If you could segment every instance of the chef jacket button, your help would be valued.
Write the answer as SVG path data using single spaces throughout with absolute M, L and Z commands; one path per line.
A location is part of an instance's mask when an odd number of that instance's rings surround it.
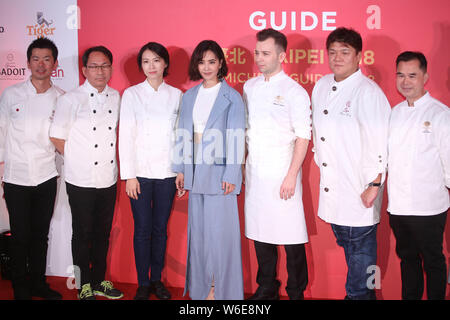
M 112 148 L 114 144 L 113 143 L 109 144 L 111 145 Z
M 330 191 L 329 190 L 329 188 L 325 187 L 324 190 L 326 192 Z
M 107 97 L 110 95 L 106 94 L 106 98 Z
M 89 95 L 92 97 L 94 97 L 94 94 L 92 93 Z
M 381 154 L 380 156 L 379 154 L 378 158 L 382 158 Z
M 323 112 L 324 114 L 328 114 L 328 110 L 326 108 Z
M 97 160 L 94 164 L 95 165 L 99 164 L 98 163 Z
M 112 110 L 109 110 L 109 113 L 112 113 Z
M 322 163 L 322 164 L 325 168 L 327 165 L 327 163 Z
M 96 127 L 93 127 L 94 132 L 96 129 Z
M 322 140 L 320 141 L 325 141 L 325 138 L 323 137 L 319 138 Z
M 115 160 L 111 160 L 111 163 L 115 162 L 113 161 Z
M 96 110 L 93 110 L 94 115 L 96 112 Z
M 113 129 L 111 128 L 113 127 L 108 127 L 109 130 Z
M 334 85 L 332 88 L 333 91 L 336 91 L 337 89 L 336 85 L 335 87 Z
M 93 147 L 97 148 L 98 146 L 98 144 L 94 144 L 96 145 Z

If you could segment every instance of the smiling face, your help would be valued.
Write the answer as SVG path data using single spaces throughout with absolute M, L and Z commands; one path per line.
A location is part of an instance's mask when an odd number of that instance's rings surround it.
M 98 51 L 94 51 L 90 53 L 85 67 L 82 68 L 83 74 L 92 86 L 100 92 L 104 89 L 111 78 L 112 73 L 112 69 L 111 62 L 106 55 Z
M 330 44 L 328 50 L 328 54 L 329 66 L 334 75 L 337 82 L 344 80 L 358 70 L 359 66 L 359 62 L 361 58 L 361 52 L 356 53 L 356 49 L 351 46 L 344 43 L 338 42 L 334 42 Z
M 54 60 L 51 50 L 46 48 L 34 48 L 31 55 L 30 59 L 27 64 L 31 72 L 32 79 L 39 80 L 49 80 L 53 72 L 57 68 L 58 64 L 57 60 Z
M 398 90 L 407 100 L 409 105 L 413 106 L 415 101 L 421 98 L 426 92 L 424 86 L 428 79 L 428 74 L 421 69 L 419 60 L 414 59 L 409 61 L 402 61 L 398 63 L 396 77 L 396 85 Z
M 254 54 L 256 64 L 260 72 L 267 78 L 276 74 L 282 70 L 282 62 L 284 61 L 286 54 L 279 48 L 277 46 L 274 39 L 270 37 L 263 41 L 257 41 Z
M 142 55 L 142 60 L 141 67 L 144 73 L 149 81 L 162 81 L 164 73 L 165 68 L 167 67 L 167 63 L 159 56 L 154 52 L 150 50 L 145 50 Z
M 204 54 L 202 60 L 199 61 L 198 66 L 198 70 L 201 76 L 205 82 L 217 82 L 219 81 L 218 76 L 219 71 L 222 66 L 222 61 L 220 61 L 217 57 L 211 50 L 207 50 Z

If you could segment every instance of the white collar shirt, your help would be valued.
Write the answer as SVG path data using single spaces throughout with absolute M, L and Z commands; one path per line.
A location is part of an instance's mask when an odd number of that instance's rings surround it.
M 177 176 L 171 169 L 171 157 L 175 141 L 175 134 L 176 122 L 182 95 L 182 91 L 163 82 L 155 91 L 146 80 L 141 83 L 126 89 L 123 94 L 121 104 L 119 134 L 120 175 L 122 180 L 140 177 L 154 179 L 162 179 Z
M 377 84 L 365 76 L 359 70 L 343 81 L 335 82 L 333 74 L 326 75 L 317 82 L 313 90 L 312 99 L 314 158 L 320 170 L 320 189 L 318 214 L 320 218 L 327 222 L 339 225 L 360 227 L 373 225 L 379 222 L 383 189 L 381 187 L 373 207 L 368 208 L 364 206 L 360 197 L 369 184 L 381 173 L 384 183 L 387 160 L 387 142 L 390 111 L 390 105 L 386 97 Z
M 52 125 L 50 129 L 50 136 L 56 138 L 65 140 L 64 155 L 64 174 L 66 182 L 80 187 L 93 188 L 107 188 L 116 183 L 118 171 L 116 157 L 116 129 L 118 121 L 120 101 L 120 96 L 118 92 L 108 86 L 100 93 L 86 80 L 83 85 L 58 98 L 57 105 Z
M 428 92 L 410 107 L 405 100 L 393 108 L 390 121 L 389 139 L 388 176 L 388 195 L 389 199 L 388 210 L 393 215 L 405 215 L 426 216 L 439 214 L 446 211 L 449 207 L 449 194 L 447 189 L 450 185 L 450 112 L 447 106 L 430 96 Z
M 0 157 L 4 164 L 4 171 L 3 182 L 26 186 L 36 186 L 58 175 L 55 160 L 55 148 L 51 142 L 48 135 L 52 117 L 55 109 L 57 97 L 65 92 L 53 84 L 46 92 L 38 94 L 30 79 L 26 81 L 16 84 L 5 89 L 0 99 Z

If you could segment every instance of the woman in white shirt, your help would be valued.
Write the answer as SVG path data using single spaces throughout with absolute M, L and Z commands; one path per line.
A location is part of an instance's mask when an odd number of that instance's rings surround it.
M 137 60 L 139 68 L 145 74 L 146 78 L 143 82 L 129 88 L 124 91 L 121 104 L 119 138 L 120 176 L 122 180 L 126 180 L 126 191 L 130 199 L 134 221 L 134 252 L 139 285 L 135 296 L 135 300 L 147 300 L 152 292 L 160 299 L 170 299 L 171 295 L 161 281 L 161 274 L 164 264 L 167 236 L 167 225 L 175 193 L 175 173 L 171 171 L 171 154 L 174 143 L 175 124 L 182 94 L 180 90 L 165 83 L 163 79 L 168 73 L 169 63 L 169 54 L 166 48 L 160 44 L 153 42 L 149 42 L 140 49 Z
M 185 291 L 189 290 L 189 294 L 192 299 L 243 299 L 243 284 L 239 220 L 237 200 L 242 181 L 241 166 L 243 158 L 245 139 L 245 113 L 242 98 L 238 92 L 229 86 L 224 79 L 228 71 L 223 51 L 217 43 L 211 40 L 204 40 L 196 47 L 190 60 L 189 75 L 192 81 L 203 80 L 200 84 L 187 91 L 183 96 L 177 132 L 177 141 L 173 167 L 174 171 L 178 173 L 176 181 L 180 196 L 189 189 L 188 214 L 188 244 Z

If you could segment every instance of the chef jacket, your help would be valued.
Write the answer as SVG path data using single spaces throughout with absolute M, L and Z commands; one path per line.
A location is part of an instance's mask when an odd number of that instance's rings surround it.
M 177 176 L 171 169 L 171 157 L 175 141 L 175 129 L 182 93 L 179 89 L 173 87 L 163 82 L 156 92 L 146 79 L 144 82 L 126 89 L 123 94 L 121 104 L 119 134 L 120 179 L 129 179 L 139 177 L 158 179 Z
M 248 148 L 248 154 L 246 162 L 245 195 L 245 233 L 248 238 L 262 242 L 282 245 L 287 244 L 298 244 L 308 242 L 308 237 L 302 201 L 301 169 L 298 175 L 294 196 L 287 200 L 280 199 L 280 188 L 290 166 L 295 146 L 295 142 L 298 137 L 309 140 L 311 136 L 311 119 L 310 100 L 306 90 L 282 71 L 265 81 L 263 75 L 251 79 L 244 84 L 244 98 L 247 106 L 248 120 L 246 137 Z
M 64 174 L 66 182 L 80 187 L 93 188 L 106 188 L 112 186 L 117 180 L 116 145 L 116 129 L 119 113 L 120 96 L 118 92 L 108 86 L 100 93 L 86 80 L 83 85 L 58 98 L 54 118 L 50 130 L 50 136 L 56 138 L 65 140 L 64 155 Z
M 25 186 L 36 186 L 58 175 L 55 162 L 55 147 L 51 142 L 48 135 L 57 97 L 65 92 L 53 84 L 46 92 L 38 94 L 30 79 L 26 81 L 16 84 L 5 89 L 0 99 L 0 161 L 4 161 L 4 172 L 3 181 L 9 183 Z
M 435 99 L 427 92 L 424 96 L 414 102 L 414 106 L 409 107 L 407 101 L 402 102 L 393 108 L 390 121 L 389 137 L 388 178 L 388 195 L 389 199 L 388 210 L 393 215 L 409 215 L 426 216 L 439 214 L 446 211 L 449 207 L 449 194 L 447 189 L 450 185 L 450 112 L 447 106 Z
M 390 109 L 389 103 L 383 92 L 376 83 L 365 76 L 359 70 L 340 82 L 335 82 L 333 74 L 326 75 L 317 82 L 313 90 L 312 99 L 314 153 L 314 159 L 320 170 L 320 189 L 318 214 L 320 218 L 327 222 L 338 225 L 359 227 L 373 225 L 379 222 L 383 188 L 379 190 L 377 198 L 371 208 L 366 208 L 363 204 L 360 196 L 370 183 L 377 178 L 378 174 L 382 174 L 382 183 L 384 183 L 387 160 L 387 144 Z

